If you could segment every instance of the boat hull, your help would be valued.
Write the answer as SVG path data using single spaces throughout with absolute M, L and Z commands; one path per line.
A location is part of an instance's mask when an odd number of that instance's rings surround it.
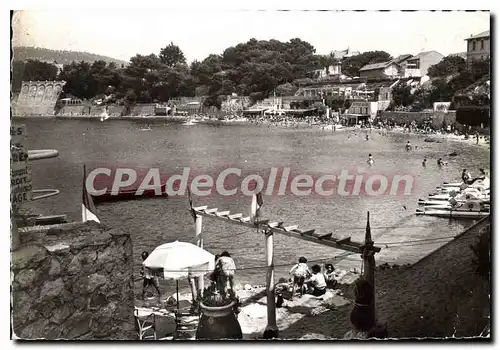
M 93 201 L 97 204 L 105 202 L 110 202 L 126 200 L 133 200 L 158 197 L 156 198 L 165 197 L 169 197 L 165 192 L 165 186 L 167 185 L 162 185 L 161 190 L 161 194 L 157 195 L 154 189 L 145 190 L 141 195 L 137 195 L 137 189 L 133 189 L 121 190 L 116 194 L 112 194 L 111 191 L 107 191 L 102 195 L 96 196 L 92 196 Z
M 416 215 L 423 215 L 439 217 L 448 218 L 472 219 L 474 219 L 489 216 L 491 212 L 487 211 L 461 211 L 453 210 L 437 209 L 419 210 L 417 209 Z

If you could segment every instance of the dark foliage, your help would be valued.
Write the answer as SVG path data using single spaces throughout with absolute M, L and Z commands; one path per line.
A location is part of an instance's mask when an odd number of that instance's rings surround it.
M 22 81 L 37 81 L 54 80 L 57 78 L 58 70 L 56 66 L 52 64 L 35 60 L 29 60 L 25 61 L 13 61 L 12 66 L 12 91 L 15 92 L 21 91 Z
M 464 72 L 466 69 L 466 63 L 464 59 L 458 56 L 446 56 L 438 63 L 429 67 L 428 72 L 429 77 L 433 78 L 438 77 L 445 77 L 445 76 Z
M 490 124 L 490 106 L 465 106 L 457 109 L 456 116 L 456 121 L 461 124 L 466 125 L 474 126 L 478 126 L 482 124 L 486 127 Z

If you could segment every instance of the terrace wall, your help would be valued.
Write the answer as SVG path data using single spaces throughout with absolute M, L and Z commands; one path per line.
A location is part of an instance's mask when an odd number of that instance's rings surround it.
M 384 122 L 388 122 L 395 123 L 400 125 L 409 124 L 414 121 L 418 125 L 423 123 L 430 118 L 432 120 L 432 124 L 433 128 L 438 129 L 442 127 L 444 120 L 448 124 L 454 124 L 456 120 L 456 115 L 455 111 L 441 112 L 438 111 L 434 112 L 405 112 L 383 111 L 378 118 L 380 120 Z

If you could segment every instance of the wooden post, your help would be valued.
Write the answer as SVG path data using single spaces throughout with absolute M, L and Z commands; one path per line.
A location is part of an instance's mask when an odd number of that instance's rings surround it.
M 272 231 L 265 231 L 266 260 L 267 271 L 266 278 L 267 300 L 267 325 L 262 338 L 266 339 L 278 338 L 278 328 L 276 322 L 276 314 L 275 293 L 274 270 L 273 243 L 273 235 Z
M 374 325 L 376 320 L 375 313 L 375 264 L 374 251 L 370 248 L 373 248 L 374 243 L 371 236 L 371 231 L 369 219 L 369 211 L 367 214 L 367 223 L 365 235 L 365 244 L 364 244 L 362 257 L 364 261 L 364 276 L 365 280 L 369 282 L 372 288 L 370 306 L 372 309 L 373 321 Z
M 203 248 L 202 224 L 202 219 L 204 218 L 200 215 L 196 215 L 195 229 L 197 241 L 197 245 L 201 248 Z M 204 287 L 204 277 L 203 275 L 198 277 L 197 289 L 198 289 L 197 294 L 201 297 L 203 293 Z

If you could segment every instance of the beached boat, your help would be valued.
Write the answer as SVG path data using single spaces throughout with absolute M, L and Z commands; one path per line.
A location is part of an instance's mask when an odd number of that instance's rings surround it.
M 448 200 L 441 200 L 423 199 L 419 199 L 418 204 L 421 205 L 431 206 L 432 205 L 441 205 L 451 202 Z M 483 198 L 485 199 L 480 199 L 482 203 L 489 204 L 490 204 L 490 198 L 488 197 Z M 464 202 L 467 200 L 457 200 L 457 202 Z M 469 198 L 472 199 L 478 199 L 476 198 Z
M 467 192 L 456 194 L 444 193 L 446 194 L 430 194 L 428 198 L 428 200 L 445 200 L 445 201 L 449 200 L 453 198 L 456 200 L 462 200 L 475 199 L 484 200 L 489 199 L 490 195 L 488 190 L 487 192 L 483 193 L 475 192 Z
M 416 212 L 417 215 L 424 215 L 441 217 L 452 218 L 472 218 L 470 219 L 487 216 L 490 214 L 490 208 L 485 206 L 484 204 L 479 201 L 469 201 L 454 207 L 445 207 L 435 206 L 425 207 L 422 209 L 417 209 Z
M 491 215 L 489 210 L 482 211 L 476 212 L 478 211 L 460 211 L 456 210 L 438 209 L 433 209 L 423 210 L 417 209 L 416 214 L 421 215 L 433 216 L 446 218 L 475 219 Z
M 468 203 L 465 202 L 456 204 L 455 207 L 452 203 L 446 202 L 441 202 L 443 203 L 435 204 L 425 204 L 424 206 L 424 210 L 435 209 L 448 209 L 448 210 L 452 209 L 457 210 L 461 207 L 464 206 L 466 207 Z M 491 205 L 482 202 L 482 207 L 485 209 L 489 209 Z

